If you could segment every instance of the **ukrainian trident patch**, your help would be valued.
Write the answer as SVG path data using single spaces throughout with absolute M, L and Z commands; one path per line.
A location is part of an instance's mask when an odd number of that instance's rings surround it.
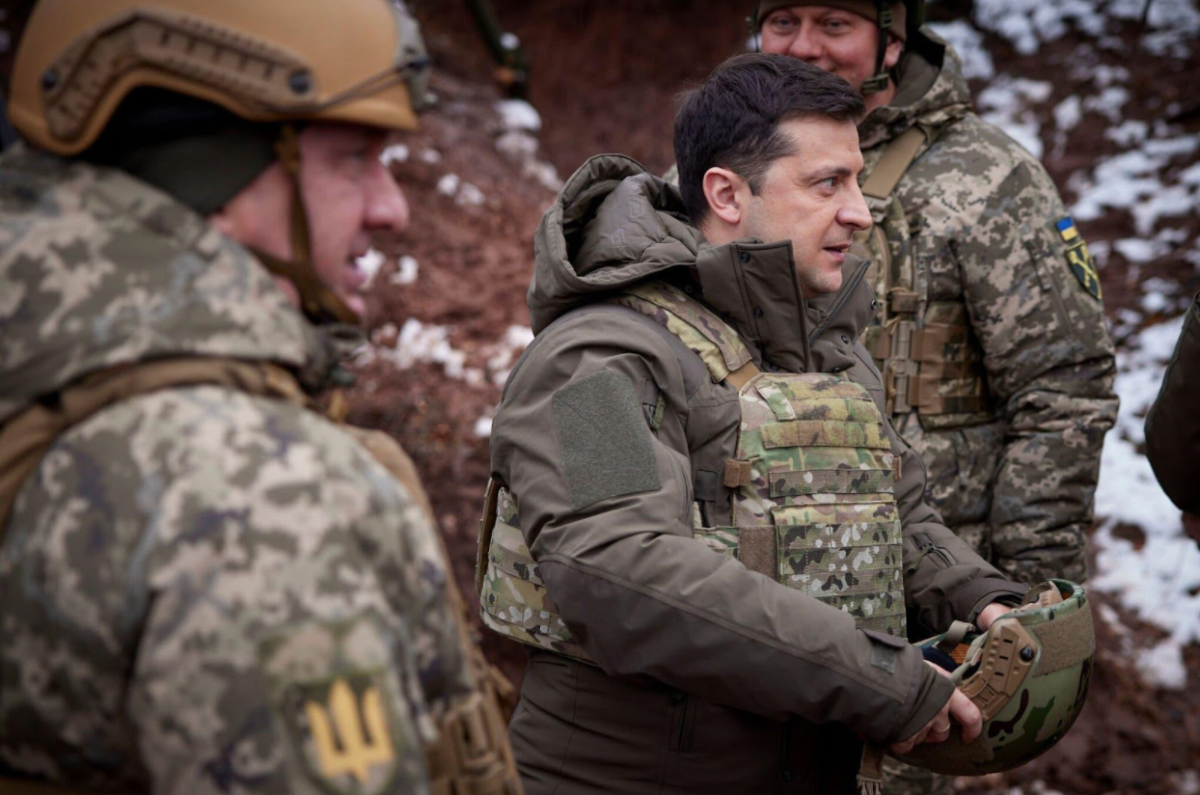
M 1090 253 L 1084 240 L 1070 217 L 1065 217 L 1055 222 L 1055 228 L 1066 246 L 1065 255 L 1069 268 L 1087 292 L 1098 300 L 1102 298 L 1102 289 L 1094 259 Z
M 326 791 L 340 795 L 355 793 L 381 793 L 387 791 L 393 782 L 397 764 L 395 747 L 384 699 L 382 677 L 371 674 L 350 674 L 329 681 L 292 686 L 289 696 L 291 710 L 298 719 L 290 721 L 288 728 L 295 734 L 293 741 L 303 754 L 309 770 Z

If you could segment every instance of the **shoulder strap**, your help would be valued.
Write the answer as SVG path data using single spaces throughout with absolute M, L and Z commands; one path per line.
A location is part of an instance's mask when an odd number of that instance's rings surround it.
M 507 736 L 507 723 L 515 703 L 515 688 L 501 672 L 487 662 L 469 626 L 467 603 L 457 585 L 452 563 L 429 500 L 412 459 L 393 438 L 381 431 L 342 424 L 342 429 L 352 437 L 408 491 L 430 520 L 447 574 L 447 597 L 464 652 L 478 691 L 466 700 L 453 706 L 440 722 L 439 739 L 427 752 L 433 795 L 457 795 L 462 792 L 480 795 L 521 795 L 521 786 Z
M 677 288 L 663 281 L 643 282 L 627 289 L 612 300 L 616 303 L 626 306 L 650 317 L 660 323 L 679 338 L 703 360 L 714 382 L 726 381 L 738 389 L 759 373 L 749 350 L 735 331 L 712 311 Z
M 220 385 L 255 395 L 283 399 L 298 405 L 308 405 L 308 398 L 292 375 L 280 366 L 266 362 L 218 358 L 190 357 L 118 365 L 88 375 L 57 393 L 54 401 L 34 404 L 0 426 L 0 533 L 2 537 L 19 490 L 57 438 L 67 431 L 105 408 L 136 396 L 168 388 L 201 385 Z
M 912 126 L 889 144 L 861 188 L 863 194 L 869 198 L 884 200 L 891 195 L 899 181 L 927 142 L 932 143 L 933 138 L 927 136 L 926 132 L 918 126 Z

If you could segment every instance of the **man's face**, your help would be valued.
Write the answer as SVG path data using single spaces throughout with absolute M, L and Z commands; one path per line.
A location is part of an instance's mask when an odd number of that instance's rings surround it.
M 800 285 L 807 296 L 835 292 L 841 287 L 841 270 L 854 233 L 871 226 L 871 217 L 856 180 L 864 165 L 855 123 L 816 117 L 782 122 L 779 130 L 793 141 L 793 154 L 776 160 L 766 172 L 759 195 L 749 197 L 739 237 L 754 237 L 766 242 L 791 240 Z
M 357 265 L 357 259 L 367 252 L 372 231 L 402 232 L 409 223 L 409 208 L 401 190 L 379 158 L 387 136 L 384 132 L 356 125 L 316 124 L 306 127 L 299 137 L 301 184 L 308 221 L 313 269 L 320 280 L 360 317 L 366 306 L 360 292 L 367 278 Z M 291 182 L 279 161 L 275 163 L 210 219 L 222 232 L 249 247 L 289 261 L 295 257 L 291 244 L 292 206 L 293 198 Z M 278 279 L 281 287 L 299 304 L 298 294 L 292 284 Z
M 357 314 L 364 314 L 365 304 L 361 292 L 367 278 L 357 264 L 357 259 L 368 252 L 372 231 L 403 231 L 409 223 L 409 209 L 403 193 L 379 157 L 387 138 L 384 132 L 354 125 L 313 125 L 300 134 L 301 180 L 310 227 L 310 247 L 314 269 L 321 281 Z
M 820 6 L 791 6 L 774 11 L 764 19 L 761 30 L 761 48 L 764 53 L 791 55 L 841 77 L 860 92 L 865 81 L 875 74 L 879 33 L 876 23 L 851 11 Z M 903 44 L 893 37 L 888 46 L 884 66 L 889 69 L 898 61 Z

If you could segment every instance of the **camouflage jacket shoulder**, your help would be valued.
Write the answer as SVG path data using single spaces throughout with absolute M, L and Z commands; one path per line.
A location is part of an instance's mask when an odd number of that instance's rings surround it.
M 0 765 L 62 781 L 170 792 L 219 792 L 236 780 L 252 792 L 319 792 L 319 782 L 358 778 L 365 785 L 394 781 L 403 791 L 425 792 L 423 745 L 433 739 L 438 710 L 471 687 L 445 592 L 446 574 L 428 518 L 418 504 L 360 445 L 328 421 L 298 406 L 204 385 L 138 396 L 98 413 L 59 438 L 19 495 L 0 558 L 0 628 L 6 640 L 0 658 Z M 358 767 L 322 738 L 321 723 L 343 733 L 347 714 L 366 721 Z
M 321 338 L 274 285 L 267 273 L 247 251 L 209 226 L 201 217 L 163 193 L 119 171 L 61 159 L 17 146 L 0 156 L 0 422 L 37 396 L 50 393 L 84 374 L 108 366 L 162 356 L 196 354 L 272 360 L 298 369 L 321 351 Z

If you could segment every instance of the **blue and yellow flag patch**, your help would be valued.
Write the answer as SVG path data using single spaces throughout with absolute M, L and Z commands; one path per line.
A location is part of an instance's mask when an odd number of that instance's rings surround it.
M 1065 217 L 1053 223 L 1055 228 L 1066 246 L 1065 255 L 1069 268 L 1087 292 L 1098 300 L 1102 298 L 1102 289 L 1095 262 L 1071 217 Z

